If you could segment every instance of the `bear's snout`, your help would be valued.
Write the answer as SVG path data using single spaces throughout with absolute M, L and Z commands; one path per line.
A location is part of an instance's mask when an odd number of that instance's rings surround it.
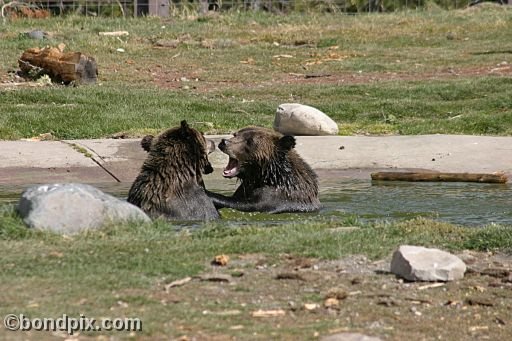
M 211 164 L 208 162 L 205 166 L 203 170 L 204 174 L 211 174 L 214 170 Z
M 218 147 L 221 151 L 225 152 L 225 147 L 226 149 L 227 143 L 228 141 L 226 139 L 222 139 L 218 146 Z

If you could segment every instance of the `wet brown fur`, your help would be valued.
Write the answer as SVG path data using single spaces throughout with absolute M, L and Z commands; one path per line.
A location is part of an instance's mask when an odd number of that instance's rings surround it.
M 213 171 L 208 159 L 207 142 L 203 135 L 195 129 L 190 128 L 184 120 L 180 127 L 172 128 L 155 137 L 146 136 L 142 142 L 142 147 L 149 152 L 140 173 L 133 183 L 128 195 L 128 201 L 139 207 L 153 218 L 162 216 L 169 219 L 194 220 L 214 219 L 218 218 L 218 213 L 210 199 L 206 196 L 202 174 Z
M 248 127 L 240 130 L 234 134 L 233 138 L 221 142 L 219 148 L 225 153 L 239 161 L 240 171 L 237 176 L 242 182 L 231 198 L 215 194 L 211 195 L 217 207 L 229 207 L 246 211 L 263 211 L 275 213 L 286 212 L 306 212 L 317 211 L 320 207 L 318 196 L 318 183 L 317 176 L 307 163 L 301 158 L 295 150 L 295 138 L 291 136 L 285 136 L 275 131 L 259 127 Z

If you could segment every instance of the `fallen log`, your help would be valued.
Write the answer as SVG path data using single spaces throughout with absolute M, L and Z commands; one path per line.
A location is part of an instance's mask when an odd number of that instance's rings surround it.
M 30 48 L 23 53 L 18 62 L 21 70 L 27 75 L 33 74 L 34 72 L 38 74 L 45 73 L 55 82 L 67 84 L 72 82 L 82 84 L 96 83 L 98 73 L 95 59 L 87 56 L 79 52 L 73 52 L 63 53 L 61 48 L 47 47 L 45 48 Z
M 492 183 L 506 183 L 508 179 L 504 173 L 495 173 L 491 174 L 479 173 L 454 173 L 432 172 L 377 172 L 371 174 L 371 179 L 377 181 L 401 181 L 424 182 L 469 182 Z

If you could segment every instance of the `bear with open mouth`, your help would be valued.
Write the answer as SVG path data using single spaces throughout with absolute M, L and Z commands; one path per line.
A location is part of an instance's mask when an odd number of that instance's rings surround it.
M 295 137 L 288 135 L 283 135 L 272 130 L 260 127 L 247 127 L 238 131 L 229 139 L 223 139 L 217 148 L 229 156 L 229 161 L 223 172 L 223 176 L 227 178 L 237 178 L 242 182 L 231 197 L 207 191 L 208 196 L 212 199 L 217 208 L 230 208 L 242 211 L 255 211 L 271 213 L 298 212 L 314 212 L 320 210 L 320 202 L 318 198 L 318 179 L 316 174 L 311 168 L 298 154 L 295 150 Z

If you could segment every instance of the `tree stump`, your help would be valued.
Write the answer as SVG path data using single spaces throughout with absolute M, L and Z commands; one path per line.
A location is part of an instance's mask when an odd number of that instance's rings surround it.
M 76 84 L 90 84 L 96 82 L 98 73 L 95 59 L 87 56 L 79 52 L 73 52 L 63 53 L 61 48 L 47 47 L 45 48 L 31 48 L 26 50 L 19 59 L 19 65 L 22 71 L 28 75 L 35 72 L 48 74 L 52 81 L 60 83 L 69 84 L 72 82 Z

